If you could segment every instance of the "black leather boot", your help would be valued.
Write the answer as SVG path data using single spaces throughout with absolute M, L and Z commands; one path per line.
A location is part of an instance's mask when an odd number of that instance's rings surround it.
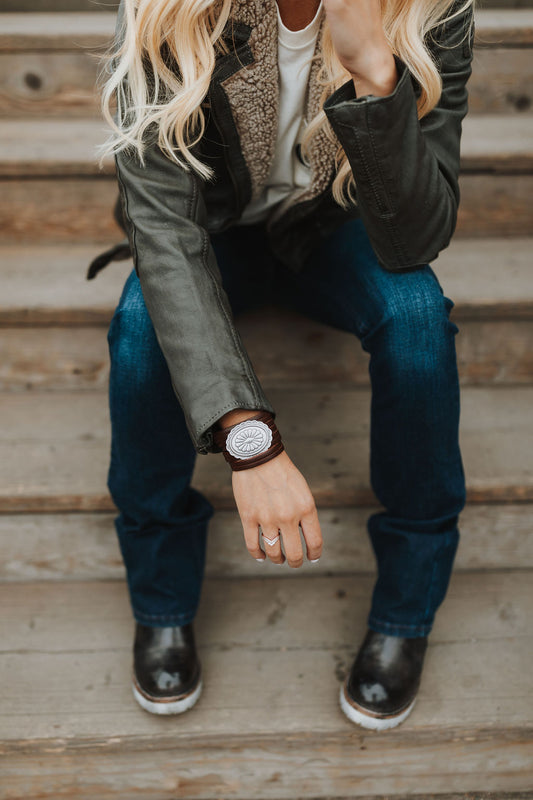
M 134 647 L 133 692 L 136 699 L 142 708 L 152 713 L 165 715 L 182 713 L 192 707 L 198 699 L 202 690 L 201 667 L 196 650 L 192 623 L 177 627 L 148 627 L 136 622 Z
M 341 689 L 341 708 L 350 720 L 366 728 L 377 730 L 383 730 L 397 726 L 407 717 L 413 708 L 418 690 L 428 641 L 427 637 L 405 638 L 380 634 L 369 629 L 359 650 L 347 679 Z

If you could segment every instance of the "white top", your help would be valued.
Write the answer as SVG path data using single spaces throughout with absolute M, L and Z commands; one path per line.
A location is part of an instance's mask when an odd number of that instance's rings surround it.
M 299 142 L 307 121 L 303 117 L 307 86 L 319 28 L 322 8 L 321 0 L 314 19 L 303 29 L 292 31 L 283 24 L 277 3 L 278 30 L 279 99 L 278 128 L 274 156 L 269 176 L 260 197 L 247 205 L 240 220 L 241 224 L 250 224 L 265 218 L 272 207 L 282 200 L 294 189 L 308 186 L 311 178 L 310 169 L 302 164 L 296 153 L 296 146 Z

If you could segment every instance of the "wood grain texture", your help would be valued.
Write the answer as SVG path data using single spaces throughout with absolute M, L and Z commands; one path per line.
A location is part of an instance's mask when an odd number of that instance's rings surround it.
M 528 621 L 532 585 L 526 572 L 478 574 L 456 573 L 431 635 L 417 707 L 401 729 L 383 734 L 364 732 L 345 719 L 337 707 L 338 687 L 351 663 L 363 632 L 372 583 L 369 577 L 316 577 L 206 582 L 196 628 L 205 681 L 204 694 L 195 709 L 178 720 L 156 718 L 137 708 L 129 689 L 132 625 L 125 584 L 117 582 L 12 585 L 0 587 L 0 617 L 4 634 L 1 641 L 0 670 L 9 677 L 12 691 L 0 708 L 2 798 L 70 796 L 125 796 L 142 791 L 144 797 L 191 797 L 268 798 L 349 796 L 409 792 L 527 789 L 531 776 L 531 675 L 527 667 L 532 639 Z
M 368 354 L 363 351 L 357 339 L 349 334 L 324 326 L 303 317 L 290 316 L 274 309 L 260 319 L 251 315 L 236 322 L 259 379 L 266 389 L 281 387 L 302 389 L 331 385 L 346 387 L 369 387 Z M 35 389 L 52 391 L 105 389 L 108 380 L 109 360 L 105 326 L 23 328 L 2 328 L 0 338 L 0 391 Z M 456 347 L 461 385 L 531 384 L 533 376 L 533 322 L 518 318 L 516 322 L 505 320 L 457 320 L 459 332 L 456 338 Z M 265 336 L 272 343 L 267 354 L 264 348 Z M 69 321 L 73 316 L 67 312 L 63 319 Z M 82 309 L 82 316 L 89 316 L 90 312 Z
M 111 0 L 35 0 L 3 0 L 2 5 L 3 12 L 0 33 L 0 49 L 5 51 L 20 50 L 74 50 L 80 48 L 106 45 L 112 38 L 115 20 L 106 13 L 106 8 L 117 4 Z M 515 44 L 522 46 L 533 44 L 533 11 L 530 0 L 521 3 L 502 0 L 484 0 L 484 7 L 475 9 L 476 31 L 476 43 L 483 46 L 490 45 L 496 46 Z M 36 13 L 26 14 L 17 13 L 29 7 Z M 90 17 L 75 11 L 93 11 Z M 62 5 L 65 12 L 59 11 Z
M 118 193 L 116 181 L 109 176 L 77 178 L 0 181 L 0 228 L 3 232 L 3 243 L 54 242 L 67 243 L 85 241 L 102 242 L 106 247 L 109 242 L 120 241 L 124 235 L 113 219 L 112 212 Z
M 531 118 L 533 97 L 532 86 L 533 71 L 532 62 L 532 52 L 530 48 L 514 47 L 493 48 L 489 47 L 478 47 L 475 51 L 472 74 L 468 84 L 468 96 L 469 114 L 523 114 L 525 119 Z
M 96 83 L 97 75 L 104 62 L 100 55 L 102 49 L 79 46 L 75 51 L 29 50 L 0 52 L 0 118 L 20 120 L 26 118 L 52 119 L 63 120 L 77 117 L 99 119 L 103 122 Z M 531 47 L 509 46 L 496 48 L 488 46 L 476 47 L 472 74 L 468 85 L 470 114 L 526 114 L 532 110 L 532 70 Z
M 97 148 L 106 139 L 106 129 L 103 120 L 77 119 L 43 119 L 39 121 L 39 138 L 35 138 L 35 124 L 34 120 L 14 119 L 2 119 L 0 123 L 0 176 L 4 178 L 12 177 L 23 178 L 114 175 L 114 164 L 112 158 L 106 158 L 101 167 L 97 162 Z M 466 116 L 464 120 L 461 153 L 461 167 L 464 173 L 481 171 L 500 172 L 507 175 L 514 172 L 533 171 L 533 143 L 531 139 L 531 123 L 533 118 L 529 116 L 503 116 L 492 114 Z
M 0 223 L 4 243 L 78 243 L 82 241 L 116 242 L 124 237 L 112 218 L 112 211 L 118 192 L 115 179 L 111 175 L 93 176 L 54 178 L 26 178 L 22 180 L 0 180 Z M 464 174 L 460 181 L 462 195 L 456 237 L 500 237 L 531 236 L 533 232 L 533 174 Z
M 0 298 L 0 325 L 8 326 L 79 325 L 108 325 L 126 279 L 133 266 L 131 261 L 113 262 L 93 281 L 86 281 L 85 276 L 88 265 L 104 246 L 96 244 L 21 244 L 0 246 L 0 275 L 2 283 L 2 294 Z M 533 320 L 533 285 L 531 279 L 531 254 L 533 250 L 533 238 L 519 237 L 508 239 L 491 237 L 484 239 L 454 239 L 431 265 L 445 293 L 456 302 L 451 314 L 457 323 L 467 320 L 504 321 Z M 321 329 L 299 317 L 295 320 L 287 315 L 285 319 L 279 316 L 268 316 L 269 336 L 275 336 L 281 318 L 283 327 L 290 325 L 290 331 L 283 332 L 283 342 L 297 340 L 302 347 L 307 340 L 311 346 Z M 242 318 L 250 330 L 261 323 L 261 314 L 252 314 Z M 326 360 L 334 360 L 343 335 L 337 337 Z
M 2 396 L 2 413 L 5 424 L 0 440 L 0 508 L 1 512 L 103 511 L 113 509 L 105 486 L 109 449 L 109 424 L 106 398 L 104 394 L 14 393 Z M 279 422 L 287 451 L 298 468 L 305 474 L 318 505 L 323 507 L 374 505 L 376 500 L 369 484 L 368 464 L 370 392 L 362 389 L 324 391 L 314 390 L 288 393 L 285 389 L 271 389 L 268 394 L 278 412 Z M 461 443 L 467 478 L 468 497 L 471 502 L 533 502 L 532 436 L 533 387 L 501 387 L 491 389 L 468 387 L 462 391 Z M 193 482 L 218 508 L 235 509 L 230 470 L 222 457 L 211 455 L 197 458 Z M 315 421 L 315 439 L 309 440 L 307 427 L 309 418 Z
M 0 117 L 10 118 L 33 117 L 56 118 L 92 116 L 102 119 L 96 82 L 100 61 L 95 51 L 90 51 L 80 48 L 78 52 L 31 51 L 9 52 L 0 52 Z
M 533 176 L 529 174 L 513 175 L 470 174 L 461 176 L 459 181 L 461 196 L 457 226 L 455 235 L 459 237 L 467 237 L 471 236 L 486 237 L 500 236 L 504 237 L 529 236 L 533 235 Z
M 124 578 L 124 568 L 113 523 L 114 514 L 67 514 L 32 514 L 0 515 L 0 581 L 67 580 L 120 580 Z M 498 505 L 467 504 L 460 517 L 461 540 L 455 563 L 455 570 L 469 570 L 533 568 L 533 533 L 531 523 L 532 510 L 530 504 Z M 305 563 L 296 575 L 374 573 L 375 563 L 366 529 L 367 518 L 370 514 L 380 510 L 380 506 L 361 508 L 320 508 L 318 513 L 325 544 L 323 555 L 317 564 Z M 218 511 L 210 521 L 206 573 L 210 577 L 257 578 L 258 565 L 245 550 L 241 521 L 236 511 Z M 261 565 L 268 574 L 281 578 L 294 576 L 295 570 L 276 570 L 269 564 Z

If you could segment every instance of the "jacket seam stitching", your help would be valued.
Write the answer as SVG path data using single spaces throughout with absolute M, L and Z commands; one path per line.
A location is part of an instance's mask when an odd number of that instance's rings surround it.
M 381 186 L 389 209 L 386 215 L 382 215 L 382 218 L 388 228 L 394 248 L 400 260 L 404 262 L 408 260 L 403 246 L 397 225 L 394 222 L 394 217 L 396 213 L 383 177 L 382 168 L 378 156 L 374 133 L 369 119 L 368 106 L 366 109 L 367 125 L 371 147 L 378 173 Z
M 117 156 L 115 154 L 115 165 L 117 178 L 123 197 L 123 201 L 124 211 L 131 228 L 131 244 L 132 254 L 136 271 L 138 274 L 137 266 L 138 258 L 137 254 L 136 231 L 136 227 L 131 217 L 129 210 L 129 200 L 126 188 L 122 178 Z
M 247 408 L 246 404 L 250 401 L 236 399 L 236 400 L 222 407 L 216 414 L 209 418 L 204 422 L 204 425 L 209 425 L 218 419 L 221 412 L 225 412 L 226 410 L 235 408 L 235 403 L 241 403 L 243 408 Z
M 137 230 L 129 212 L 128 194 L 124 183 L 122 179 L 117 157 L 115 155 L 116 172 L 118 181 L 124 196 L 124 210 L 129 223 L 131 227 L 132 237 L 131 248 L 134 261 L 135 270 L 140 280 L 139 272 L 137 267 L 138 261 L 137 238 Z M 181 406 L 183 407 L 183 401 L 181 396 L 177 389 L 171 375 L 171 385 Z
M 222 301 L 219 282 L 216 279 L 209 265 L 207 254 L 209 246 L 209 235 L 207 230 L 202 226 L 203 233 L 202 260 L 206 272 L 210 277 L 215 290 L 217 301 L 226 321 L 227 328 L 230 334 L 240 359 L 241 365 L 245 373 L 254 397 L 255 402 L 259 403 L 260 399 L 257 390 L 240 345 L 237 338 L 234 326 L 229 317 Z M 193 191 L 190 200 L 189 214 L 191 219 L 196 218 L 196 213 L 199 196 L 197 183 L 195 178 L 191 176 L 193 187 Z

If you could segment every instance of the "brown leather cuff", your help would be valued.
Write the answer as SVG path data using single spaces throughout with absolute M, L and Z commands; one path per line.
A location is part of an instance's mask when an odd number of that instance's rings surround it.
M 263 411 L 259 411 L 254 416 L 242 422 L 248 422 L 254 420 L 258 420 L 267 425 L 271 432 L 272 438 L 270 445 L 267 450 L 248 457 L 236 457 L 226 449 L 226 443 L 229 434 L 239 423 L 214 432 L 213 436 L 213 440 L 223 453 L 226 460 L 230 465 L 233 471 L 238 471 L 251 468 L 267 462 L 281 453 L 284 449 L 279 430 L 278 430 L 271 412 Z

